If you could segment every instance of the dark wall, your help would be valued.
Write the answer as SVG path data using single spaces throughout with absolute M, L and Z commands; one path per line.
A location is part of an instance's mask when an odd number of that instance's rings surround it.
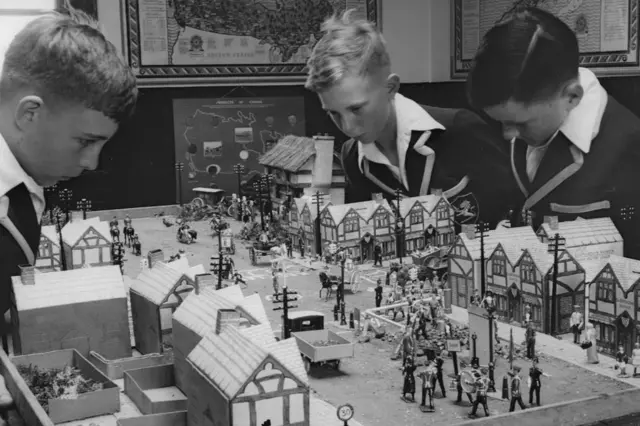
M 65 185 L 73 190 L 74 199 L 90 198 L 94 210 L 172 204 L 176 201 L 174 138 L 172 100 L 178 98 L 218 98 L 227 96 L 238 97 L 265 97 L 304 96 L 305 106 L 306 131 L 309 136 L 319 133 L 328 133 L 336 136 L 336 149 L 345 139 L 322 109 L 316 95 L 300 87 L 284 86 L 280 87 L 271 86 L 267 87 L 230 88 L 226 87 L 200 88 L 174 88 L 142 89 L 136 114 L 104 148 L 99 170 Z M 420 103 L 444 107 L 465 107 L 464 83 L 456 83 L 408 84 L 403 86 L 400 92 Z M 624 105 L 640 116 L 640 79 L 633 77 L 601 79 L 604 87 Z

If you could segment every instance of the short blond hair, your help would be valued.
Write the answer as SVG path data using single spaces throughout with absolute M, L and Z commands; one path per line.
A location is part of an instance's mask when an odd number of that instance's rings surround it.
M 52 104 L 61 103 L 76 103 L 100 112 L 119 124 L 133 113 L 138 93 L 135 76 L 129 67 L 119 55 L 114 45 L 108 41 L 100 31 L 98 23 L 86 14 L 67 6 L 59 11 L 51 12 L 28 23 L 13 39 L 6 52 L 0 78 L 0 99 L 7 97 L 27 87 L 34 89 L 36 94 Z
M 317 42 L 307 63 L 308 69 L 308 75 L 305 87 L 313 92 L 321 92 L 330 88 L 344 78 L 348 74 L 361 76 L 370 75 L 390 65 L 390 59 L 387 49 L 385 39 L 374 23 L 363 19 L 355 19 L 351 17 L 353 10 L 348 10 L 340 16 L 333 16 L 324 22 L 321 29 L 324 34 L 322 38 Z

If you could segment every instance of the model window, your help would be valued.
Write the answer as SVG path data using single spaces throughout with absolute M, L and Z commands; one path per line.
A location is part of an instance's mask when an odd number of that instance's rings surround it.
M 356 232 L 357 232 L 359 228 L 358 225 L 358 219 L 356 218 L 347 218 L 344 223 L 345 231 L 345 233 Z
M 494 259 L 492 263 L 492 271 L 493 275 L 500 275 L 504 276 L 506 273 L 506 269 L 505 260 L 503 259 Z
M 293 222 L 297 222 L 298 220 L 298 216 L 297 211 L 293 210 L 291 210 L 290 213 L 291 221 Z
M 422 224 L 423 222 L 423 214 L 421 210 L 417 210 L 419 211 L 412 211 L 410 215 L 410 223 L 411 225 Z
M 614 303 L 614 287 L 613 283 L 598 282 L 597 285 L 597 299 L 606 302 Z
M 374 218 L 376 228 L 381 228 L 388 227 L 389 225 L 389 215 L 384 213 L 379 213 L 375 215 L 375 220 Z
M 523 282 L 531 283 L 535 283 L 535 269 L 532 264 L 522 264 L 521 267 L 521 278 Z
M 437 219 L 440 220 L 445 220 L 449 219 L 449 211 L 446 207 L 442 207 L 437 209 Z

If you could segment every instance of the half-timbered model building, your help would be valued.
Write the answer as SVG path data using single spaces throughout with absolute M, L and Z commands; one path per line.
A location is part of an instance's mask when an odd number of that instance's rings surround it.
M 455 237 L 455 211 L 445 197 L 439 194 L 431 194 L 422 196 L 405 198 L 400 201 L 400 212 L 404 222 L 404 229 L 405 251 L 410 252 L 422 250 L 428 245 L 443 247 L 453 244 Z
M 640 340 L 640 328 L 638 312 L 640 308 L 640 261 L 619 256 L 613 255 L 606 260 L 602 262 L 603 266 L 589 286 L 589 306 L 588 321 L 592 322 L 596 329 L 596 337 L 598 348 L 603 352 L 613 355 L 617 350 L 618 346 L 623 346 L 629 355 L 634 348 L 634 344 Z
M 91 219 L 72 221 L 66 224 L 62 230 L 62 235 L 67 269 L 73 269 L 88 266 L 106 266 L 112 264 L 111 253 L 111 247 L 112 241 L 108 223 L 102 221 L 98 218 Z
M 623 256 L 623 238 L 611 219 L 607 217 L 603 218 L 584 219 L 580 218 L 572 221 L 560 222 L 554 217 L 550 217 L 546 219 L 544 224 L 538 229 L 537 234 L 542 242 L 546 243 L 557 234 L 564 239 L 564 247 L 568 249 L 577 261 L 583 261 L 595 259 L 606 259 L 612 255 Z
M 449 251 L 448 258 L 448 280 L 451 291 L 453 304 L 465 308 L 468 304 L 474 288 L 480 290 L 480 275 L 481 245 L 480 238 L 476 236 L 474 232 L 463 232 L 457 236 Z M 501 228 L 484 232 L 484 249 L 485 261 L 501 241 L 522 241 L 537 242 L 538 238 L 531 227 Z
M 554 257 L 548 250 L 547 245 L 536 241 L 501 240 L 487 259 L 486 270 L 487 289 L 495 293 L 497 314 L 507 322 L 524 323 L 527 309 L 530 313 L 530 319 L 538 330 L 545 330 L 547 321 L 551 320 L 550 314 L 553 304 L 553 279 Z M 564 334 L 570 331 L 569 322 L 574 305 L 585 306 L 585 271 L 568 251 L 560 251 L 558 257 L 558 269 L 556 295 L 556 326 L 552 329 Z
M 35 265 L 38 270 L 44 272 L 60 270 L 60 247 L 59 236 L 55 225 L 45 225 L 47 226 L 42 226 L 39 246 L 38 250 L 38 254 Z
M 279 142 L 259 159 L 259 163 L 265 167 L 268 173 L 275 177 L 274 184 L 270 189 L 274 208 L 278 208 L 281 204 L 286 203 L 291 206 L 293 199 L 307 195 L 311 196 L 318 190 L 331 200 L 332 204 L 343 204 L 345 200 L 345 178 L 340 159 L 333 149 L 334 145 L 334 138 L 329 136 L 317 136 L 312 138 L 290 135 L 282 137 Z
M 289 234 L 292 240 L 293 247 L 298 248 L 301 240 L 305 243 L 305 255 L 320 254 L 316 253 L 315 236 L 315 223 L 318 213 L 318 208 L 312 197 L 304 196 L 305 197 L 295 198 L 290 205 L 290 209 L 288 213 L 288 218 L 286 226 Z M 332 203 L 329 202 L 321 202 L 319 211 L 322 211 Z

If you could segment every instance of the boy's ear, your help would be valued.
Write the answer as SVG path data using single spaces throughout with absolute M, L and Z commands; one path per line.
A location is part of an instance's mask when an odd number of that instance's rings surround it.
M 26 96 L 19 100 L 15 112 L 15 120 L 16 126 L 20 129 L 24 129 L 36 120 L 39 113 L 41 113 L 44 104 L 43 99 L 37 96 L 32 95 Z
M 390 74 L 387 78 L 387 89 L 389 94 L 391 95 L 395 95 L 399 91 L 400 85 L 400 79 L 398 75 L 396 74 Z
M 579 104 L 581 100 L 584 95 L 584 89 L 578 80 L 574 80 L 565 87 L 563 95 L 568 101 L 571 108 L 575 108 Z

